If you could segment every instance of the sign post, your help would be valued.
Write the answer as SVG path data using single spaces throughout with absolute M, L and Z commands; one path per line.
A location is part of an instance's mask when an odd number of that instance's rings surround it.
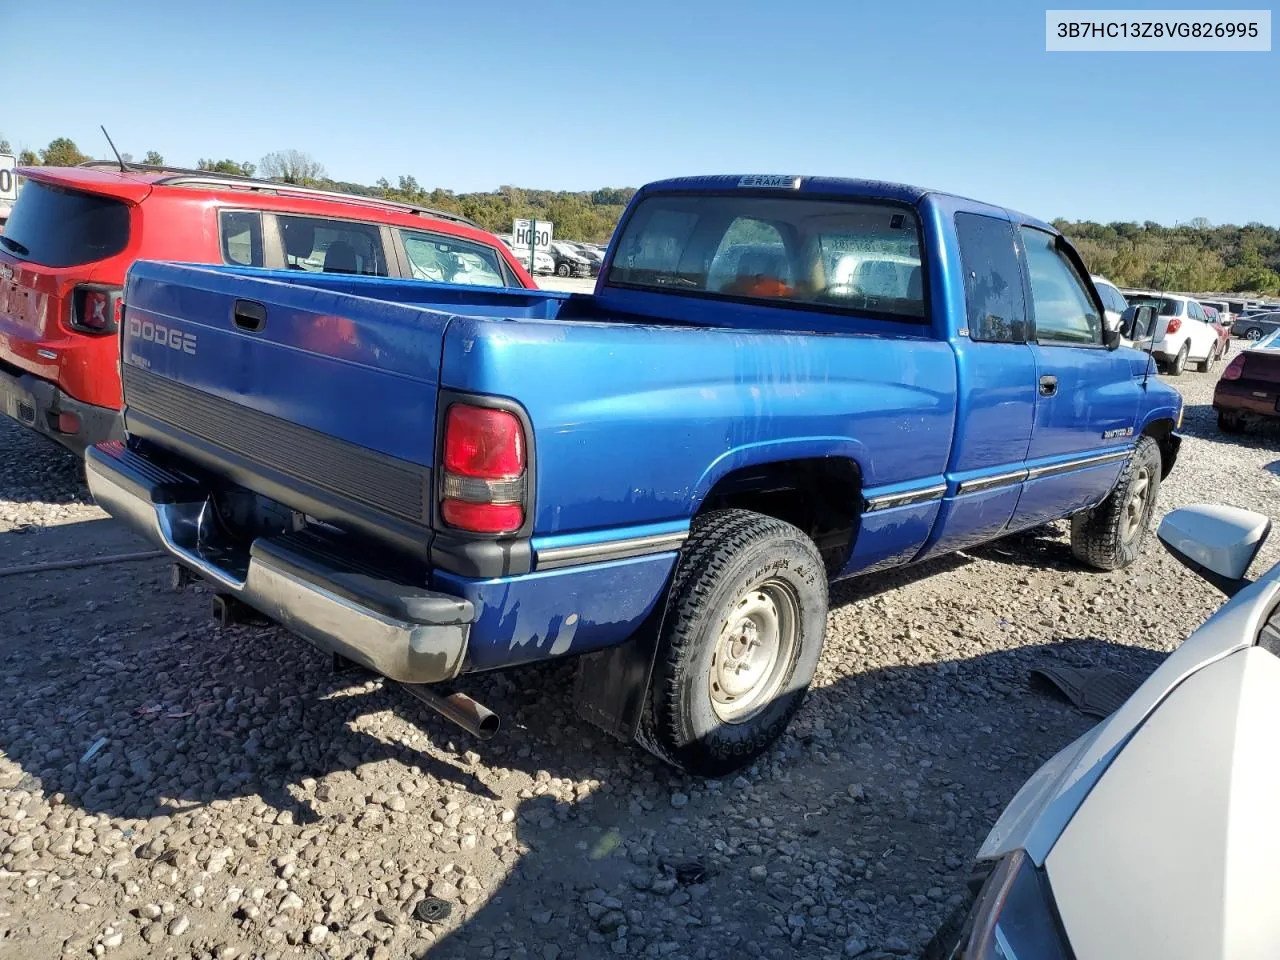
M 0 201 L 17 201 L 17 191 L 16 160 L 14 156 L 0 153 Z
M 529 258 L 528 271 L 533 275 L 536 251 L 540 247 L 549 248 L 553 238 L 554 222 L 528 219 L 513 219 L 512 241 L 513 246 L 518 249 L 527 245 L 529 249 Z

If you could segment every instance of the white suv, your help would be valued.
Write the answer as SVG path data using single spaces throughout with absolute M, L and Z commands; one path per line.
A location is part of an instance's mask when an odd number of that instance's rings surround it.
M 1217 330 L 1211 325 L 1206 314 L 1196 301 L 1184 297 L 1172 296 L 1153 297 L 1140 296 L 1131 298 L 1131 306 L 1150 305 L 1156 308 L 1159 316 L 1155 332 L 1155 340 L 1150 352 L 1163 363 L 1171 375 L 1180 375 L 1188 363 L 1193 363 L 1200 372 L 1206 372 L 1219 357 L 1219 339 Z
M 1121 322 L 1121 317 L 1127 308 L 1128 303 L 1117 287 L 1104 277 L 1092 274 L 1091 279 L 1102 301 L 1104 308 L 1104 324 L 1107 330 L 1118 330 Z

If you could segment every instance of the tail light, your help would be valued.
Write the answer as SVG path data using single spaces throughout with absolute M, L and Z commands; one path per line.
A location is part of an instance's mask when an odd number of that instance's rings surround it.
M 1174 334 L 1179 331 L 1182 323 L 1181 318 L 1175 316 L 1169 319 L 1166 329 L 1166 334 Z
M 1241 353 L 1231 360 L 1222 373 L 1221 379 L 1227 381 L 1234 381 L 1239 380 L 1242 376 L 1246 358 L 1245 354 Z
M 119 330 L 123 304 L 122 289 L 118 287 L 82 284 L 73 289 L 70 326 L 77 331 L 94 334 L 110 334 Z
M 506 410 L 455 403 L 446 414 L 441 492 L 441 517 L 450 526 L 473 533 L 498 534 L 514 532 L 524 525 L 527 488 L 527 450 L 523 427 L 518 417 Z

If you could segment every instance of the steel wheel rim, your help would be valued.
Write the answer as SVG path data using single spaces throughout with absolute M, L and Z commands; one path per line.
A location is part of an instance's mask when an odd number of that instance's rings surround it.
M 788 676 L 798 648 L 799 602 L 793 589 L 781 580 L 770 579 L 745 591 L 731 607 L 719 631 L 709 671 L 709 690 L 713 712 L 721 722 L 734 724 L 746 722 L 758 714 L 772 702 Z
M 1130 542 L 1143 524 L 1151 492 L 1152 479 L 1151 472 L 1147 467 L 1142 467 L 1139 471 L 1130 490 L 1129 496 L 1125 504 L 1122 521 L 1122 539 L 1126 542 Z

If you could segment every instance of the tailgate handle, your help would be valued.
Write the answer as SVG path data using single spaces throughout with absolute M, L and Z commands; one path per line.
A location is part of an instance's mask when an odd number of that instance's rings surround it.
M 266 320 L 266 308 L 262 303 L 246 300 L 236 300 L 233 309 L 233 319 L 236 327 L 249 332 L 260 332 L 265 328 Z

